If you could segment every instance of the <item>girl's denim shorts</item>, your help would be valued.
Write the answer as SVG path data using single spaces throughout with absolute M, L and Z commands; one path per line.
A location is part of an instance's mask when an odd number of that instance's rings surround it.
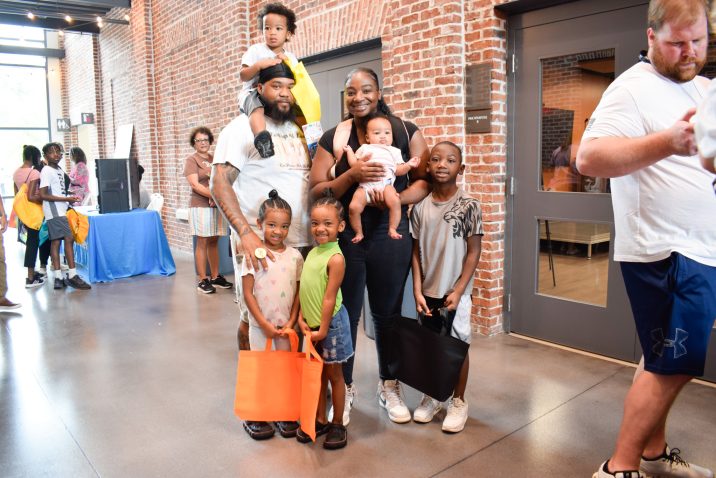
M 323 340 L 315 344 L 316 351 L 321 356 L 325 363 L 344 363 L 354 355 L 348 314 L 345 306 L 341 305 L 340 309 L 332 318 L 327 335 Z

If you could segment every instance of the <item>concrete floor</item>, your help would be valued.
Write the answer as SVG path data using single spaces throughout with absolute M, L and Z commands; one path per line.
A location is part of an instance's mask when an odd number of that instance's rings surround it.
M 92 291 L 55 290 L 49 285 L 26 292 L 20 250 L 9 231 L 6 237 L 11 299 L 24 304 L 18 313 L 0 313 L 0 477 L 145 477 L 310 476 L 499 477 L 590 476 L 612 450 L 633 368 L 505 335 L 475 339 L 470 351 L 472 365 L 468 393 L 471 414 L 464 431 L 454 436 L 441 433 L 439 419 L 427 425 L 391 423 L 375 401 L 377 370 L 373 341 L 360 336 L 356 364 L 357 399 L 349 429 L 349 447 L 328 453 L 317 444 L 307 445 L 278 437 L 262 442 L 251 441 L 232 412 L 236 362 L 236 318 L 232 292 L 221 290 L 209 297 L 196 293 L 190 256 L 176 257 L 178 274 L 172 277 L 142 276 L 93 286 Z M 690 383 L 674 407 L 670 424 L 671 445 L 682 449 L 684 458 L 716 470 L 716 442 L 711 437 L 716 421 L 716 388 Z M 417 405 L 419 394 L 409 390 L 406 401 L 411 408 Z

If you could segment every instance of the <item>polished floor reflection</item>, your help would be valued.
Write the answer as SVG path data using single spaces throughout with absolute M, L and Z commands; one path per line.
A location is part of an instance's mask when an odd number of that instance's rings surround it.
M 24 303 L 18 314 L 0 313 L 0 477 L 153 477 L 302 476 L 507 477 L 533 478 L 556 475 L 588 477 L 611 451 L 621 415 L 623 399 L 633 374 L 633 368 L 508 336 L 475 339 L 470 351 L 472 369 L 467 396 L 471 412 L 465 431 L 454 436 L 441 433 L 439 420 L 426 425 L 390 423 L 375 399 L 377 371 L 373 342 L 360 335 L 356 363 L 358 396 L 349 430 L 349 446 L 334 452 L 277 437 L 261 443 L 250 440 L 232 413 L 236 358 L 236 320 L 232 292 L 220 290 L 209 297 L 196 292 L 189 257 L 177 257 L 178 275 L 169 278 L 146 276 L 95 285 L 91 291 L 53 291 L 50 286 L 26 292 L 18 247 L 7 243 L 11 298 Z M 690 383 L 674 408 L 670 425 L 671 445 L 681 449 L 685 458 L 716 469 L 716 440 L 707 439 L 716 425 L 716 388 Z M 417 405 L 419 394 L 409 390 L 406 399 L 411 408 Z
M 587 258 L 584 244 L 577 246 L 571 243 L 562 243 L 562 245 L 553 244 L 555 251 L 550 256 L 549 252 L 540 252 L 538 274 L 538 293 L 547 296 L 605 307 L 607 306 L 607 296 L 609 252 L 605 247 L 594 252 L 591 259 Z

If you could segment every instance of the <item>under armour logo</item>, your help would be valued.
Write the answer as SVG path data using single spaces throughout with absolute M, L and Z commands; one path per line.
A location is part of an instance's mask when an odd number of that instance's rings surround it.
M 658 328 L 651 331 L 651 336 L 654 342 L 652 349 L 652 352 L 661 357 L 663 356 L 664 348 L 672 348 L 674 351 L 674 357 L 675 359 L 687 354 L 687 349 L 684 344 L 688 337 L 688 332 L 682 329 L 678 328 L 675 329 L 675 336 L 673 339 L 665 338 L 663 329 Z

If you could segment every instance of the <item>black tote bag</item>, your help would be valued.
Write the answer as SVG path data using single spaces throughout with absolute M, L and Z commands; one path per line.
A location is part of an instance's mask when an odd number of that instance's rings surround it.
M 452 336 L 441 335 L 427 327 L 420 325 L 416 320 L 400 317 L 395 320 L 393 329 L 391 354 L 388 366 L 390 373 L 398 380 L 440 401 L 445 401 L 452 395 L 470 345 Z

